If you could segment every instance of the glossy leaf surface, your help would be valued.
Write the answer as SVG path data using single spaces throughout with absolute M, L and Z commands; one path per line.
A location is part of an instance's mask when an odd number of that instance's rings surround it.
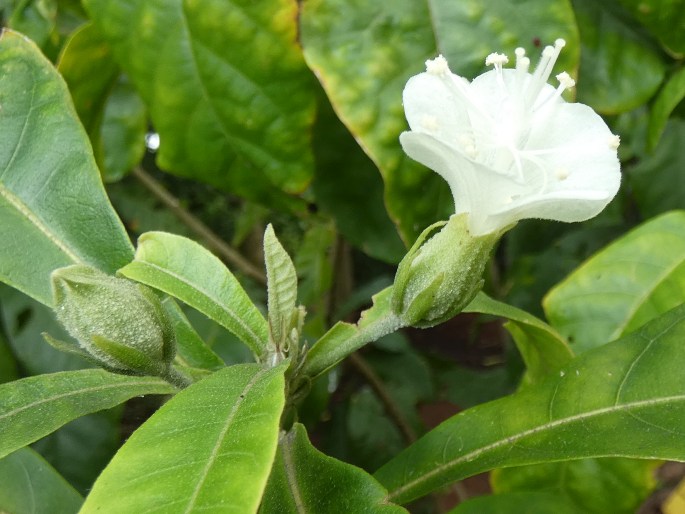
M 620 456 L 653 459 L 685 460 L 685 449 L 682 444 L 682 420 L 685 415 L 685 376 L 682 372 L 685 361 L 685 347 L 681 344 L 685 333 L 685 307 L 681 306 L 658 318 L 634 334 L 589 352 L 575 359 L 566 367 L 537 386 L 499 400 L 469 409 L 447 420 L 380 469 L 375 476 L 388 488 L 390 501 L 404 503 L 449 483 L 492 468 L 601 456 Z
M 114 374 L 101 370 L 92 369 L 35 376 L 0 385 L 0 432 L 4 435 L 0 441 L 0 458 L 49 434 L 66 423 L 81 416 L 115 406 L 135 396 L 150 394 L 169 394 L 175 391 L 174 387 L 160 379 L 151 377 L 137 377 Z
M 149 232 L 139 238 L 134 261 L 118 271 L 126 277 L 162 291 L 180 300 L 201 312 L 226 328 L 246 343 L 259 358 L 264 354 L 268 340 L 268 323 L 252 302 L 238 281 L 217 257 L 196 242 L 186 238 L 162 232 Z
M 311 154 L 309 131 L 314 112 L 311 78 L 296 42 L 296 4 L 288 0 L 272 0 L 256 3 L 244 0 L 220 2 L 209 0 L 87 0 L 85 4 L 93 20 L 111 44 L 116 58 L 136 86 L 149 109 L 152 120 L 161 140 L 157 163 L 164 169 L 202 180 L 253 199 L 291 203 L 279 190 L 296 193 L 304 189 L 312 175 L 313 159 Z
M 107 272 L 113 272 L 131 259 L 132 252 L 129 240 L 103 189 L 87 136 L 79 122 L 64 82 L 52 66 L 32 43 L 18 34 L 4 29 L 0 36 L 0 187 L 0 240 L 0 279 L 47 305 L 52 305 L 49 275 L 56 268 L 75 263 L 88 263 Z
M 96 482 L 81 512 L 85 514 L 94 512 L 121 513 L 156 511 L 172 513 L 207 512 L 232 512 L 244 514 L 257 512 L 276 451 L 281 412 L 284 404 L 284 366 L 267 370 L 256 364 L 245 364 L 226 368 L 182 391 L 160 409 L 130 437 Z

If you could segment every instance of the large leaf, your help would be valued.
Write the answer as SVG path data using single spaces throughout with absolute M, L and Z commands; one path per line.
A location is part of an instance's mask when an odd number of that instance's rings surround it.
M 528 313 L 517 308 L 495 300 L 480 292 L 464 310 L 464 312 L 476 312 L 503 317 L 509 320 L 504 326 L 511 334 L 527 367 L 526 380 L 532 383 L 540 381 L 550 373 L 558 370 L 572 359 L 573 354 L 566 341 L 551 327 L 542 321 Z
M 685 301 L 685 211 L 674 211 L 644 223 L 591 258 L 548 294 L 544 301 L 545 312 L 552 325 L 571 341 L 574 349 L 578 352 L 601 345 L 633 330 L 650 320 Z
M 669 79 L 659 93 L 651 109 L 649 122 L 648 145 L 649 149 L 653 151 L 656 147 L 665 129 L 669 117 L 675 108 L 682 102 L 685 97 L 685 67 L 680 67 Z
M 135 396 L 147 394 L 168 394 L 174 392 L 175 388 L 159 378 L 126 376 L 93 369 L 55 373 L 31 377 L 0 385 L 0 433 L 4 434 L 0 442 L 0 458 L 43 437 L 70 421 L 84 415 L 115 406 Z
M 612 458 L 604 459 L 585 459 L 502 469 L 494 472 L 491 476 L 492 488 L 497 494 L 523 492 L 544 492 L 552 495 L 564 503 L 574 505 L 576 512 L 586 514 L 634 514 L 656 486 L 654 471 L 659 463 L 652 461 Z
M 139 239 L 134 261 L 118 271 L 121 275 L 160 290 L 182 301 L 203 313 L 239 337 L 259 357 L 264 355 L 268 341 L 268 326 L 266 320 L 252 302 L 238 281 L 217 257 L 197 243 L 184 237 L 162 232 L 149 232 L 142 235 Z
M 685 460 L 685 447 L 682 443 L 682 420 L 685 415 L 685 375 L 681 372 L 685 364 L 685 306 L 681 306 L 660 317 L 634 334 L 586 353 L 575 359 L 557 374 L 537 386 L 508 397 L 464 411 L 444 422 L 379 470 L 375 476 L 389 491 L 389 500 L 404 503 L 451 482 L 494 468 L 590 457 L 615 456 L 656 459 Z
M 288 432 L 282 433 L 279 439 L 278 451 L 260 510 L 260 514 L 324 514 L 357 513 L 374 514 L 408 512 L 401 507 L 387 503 L 385 497 L 387 493 L 377 481 L 361 469 L 328 456 L 315 449 L 308 440 L 304 425 L 297 424 Z
M 257 511 L 276 452 L 281 412 L 284 405 L 284 366 L 265 370 L 256 364 L 244 364 L 226 368 L 182 391 L 160 409 L 132 435 L 97 481 L 83 508 L 82 513 L 128 513 L 153 511 L 173 513 L 206 512 L 231 512 L 246 514 Z
M 52 305 L 49 275 L 55 268 L 83 261 L 111 273 L 131 259 L 132 249 L 124 229 L 106 197 L 86 134 L 78 121 L 65 84 L 52 66 L 32 43 L 18 34 L 5 30 L 0 35 L 0 166 L 0 238 L 0 279 L 47 305 Z
M 482 514 L 486 513 L 499 514 L 551 514 L 587 514 L 578 510 L 575 505 L 564 498 L 560 498 L 557 494 L 542 492 L 515 492 L 472 498 L 450 510 L 448 514 Z
M 652 155 L 640 155 L 640 161 L 633 167 L 629 168 L 627 177 L 633 197 L 644 220 L 674 209 L 685 209 L 685 195 L 681 194 L 685 185 L 685 154 L 682 150 L 682 143 L 685 137 L 685 119 L 671 118 L 667 123 L 666 127 L 657 147 Z
M 309 128 L 313 121 L 314 107 L 312 84 L 296 41 L 296 4 L 289 0 L 272 0 L 256 3 L 246 0 L 220 2 L 209 0 L 87 0 L 85 4 L 92 18 L 111 44 L 118 62 L 131 78 L 150 110 L 150 115 L 161 140 L 157 163 L 164 169 L 196 178 L 260 201 L 272 200 L 281 205 L 290 202 L 278 191 L 299 192 L 305 188 L 312 174 Z
M 646 102 L 657 90 L 665 74 L 665 68 L 657 49 L 650 47 L 648 40 L 629 26 L 613 12 L 610 3 L 591 0 L 573 0 L 581 36 L 582 50 L 581 57 L 580 80 L 578 84 L 578 100 L 591 106 L 598 111 L 605 114 L 614 114 L 630 110 Z
M 685 54 L 685 31 L 681 30 L 685 23 L 685 2 L 681 0 L 619 0 L 619 2 L 632 12 L 636 19 L 646 26 L 655 37 L 659 38 L 663 45 L 673 53 L 681 57 Z
M 491 0 L 436 1 L 396 0 L 392 2 L 370 2 L 363 0 L 308 0 L 302 3 L 301 36 L 307 63 L 316 73 L 339 116 L 380 170 L 386 185 L 386 204 L 391 217 L 397 222 L 406 241 L 411 243 L 425 226 L 438 219 L 446 219 L 453 210 L 451 196 L 442 179 L 409 160 L 401 151 L 398 136 L 406 127 L 401 103 L 403 87 L 410 76 L 423 70 L 425 60 L 441 53 L 449 59 L 454 71 L 471 78 L 483 69 L 485 56 L 494 51 L 506 51 L 511 55 L 515 47 L 522 46 L 531 51 L 541 41 L 546 44 L 562 36 L 569 44 L 562 56 L 560 67 L 574 73 L 579 58 L 578 37 L 572 10 L 567 0 L 525 0 L 514 2 Z
M 74 488 L 34 451 L 25 447 L 0 460 L 0 512 L 6 513 L 47 514 L 59 513 L 64 514 L 75 514 L 79 509 L 83 500 Z

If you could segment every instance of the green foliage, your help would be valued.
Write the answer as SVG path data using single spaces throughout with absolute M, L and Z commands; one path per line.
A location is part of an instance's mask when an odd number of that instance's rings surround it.
M 257 357 L 262 357 L 266 351 L 268 339 L 268 330 L 267 323 L 231 272 L 212 254 L 194 241 L 175 235 L 158 232 L 149 232 L 139 238 L 135 260 L 118 271 L 124 276 L 160 290 L 195 308 L 232 332 L 251 348 Z
M 76 116 L 65 84 L 54 69 L 35 46 L 16 33 L 4 29 L 0 38 L 0 209 L 3 221 L 1 235 L 7 243 L 0 246 L 0 279 L 47 305 L 52 305 L 49 276 L 54 269 L 74 263 L 88 263 L 107 272 L 113 272 L 129 260 L 132 252 L 129 241 L 104 192 L 86 135 Z M 30 258 L 26 252 L 29 247 L 32 251 Z
M 278 423 L 284 403 L 284 366 L 266 370 L 255 364 L 229 366 L 178 394 L 160 409 L 128 440 L 96 482 L 81 511 L 85 514 L 92 512 L 124 513 L 137 512 L 164 507 L 170 512 L 213 511 L 256 512 L 275 456 L 279 430 Z
M 0 511 L 11 513 L 29 512 L 37 514 L 48 514 L 56 512 L 67 514 L 75 514 L 79 509 L 83 500 L 81 496 L 44 460 L 34 451 L 25 447 L 0 460 Z
M 445 484 L 492 468 L 597 456 L 625 456 L 643 458 L 685 460 L 685 449 L 672 434 L 678 431 L 685 406 L 682 390 L 684 377 L 681 371 L 685 358 L 685 350 L 681 342 L 685 332 L 685 307 L 681 306 L 656 319 L 637 333 L 589 352 L 575 359 L 556 376 L 551 376 L 537 387 L 469 410 L 446 421 L 381 468 L 374 476 L 388 489 L 391 501 L 403 503 L 426 494 Z M 663 437 L 649 437 L 652 429 L 662 433 Z M 654 368 L 660 370 L 658 378 L 653 372 Z
M 682 438 L 685 292 L 683 278 L 685 98 L 683 0 L 452 0 L 375 2 L 326 0 L 0 0 L 0 83 L 0 282 L 0 354 L 0 512 L 77 512 L 86 494 L 84 512 L 443 512 L 450 509 L 440 488 L 476 473 L 488 472 L 494 494 L 464 501 L 450 512 L 635 513 L 655 488 L 656 459 L 685 460 Z M 407 127 L 401 96 L 408 79 L 441 53 L 455 73 L 471 80 L 484 71 L 485 56 L 524 47 L 534 70 L 543 47 L 559 38 L 567 43 L 550 77 L 566 70 L 578 83 L 562 97 L 581 101 L 602 115 L 613 133 L 621 137 L 622 185 L 618 196 L 597 219 L 572 225 L 525 220 L 475 247 L 459 235 L 428 238 L 456 212 L 442 177 L 406 157 L 397 138 Z M 508 159 L 508 148 L 519 176 L 489 183 L 480 203 L 530 185 L 533 197 L 563 173 L 566 160 L 584 152 L 568 125 L 568 144 L 523 151 L 507 123 L 527 114 L 515 112 L 483 135 L 476 102 L 464 125 L 489 145 L 479 157 Z M 60 281 L 79 302 L 53 301 L 50 278 L 72 265 L 93 271 L 103 288 L 80 280 Z M 553 153 L 560 169 L 543 170 L 545 184 L 528 184 L 531 169 L 545 164 Z M 541 101 L 528 114 L 542 125 L 550 112 Z M 114 358 L 124 373 L 157 374 L 163 378 L 109 373 Z M 91 353 L 72 343 L 59 318 Z M 437 127 L 460 113 L 438 114 Z M 128 237 L 140 237 L 135 255 Z M 436 325 L 425 332 L 402 327 Z M 127 285 L 111 295 L 106 285 Z M 587 201 L 595 190 L 577 193 Z
M 278 452 L 260 510 L 260 514 L 323 514 L 340 512 L 378 514 L 408 512 L 401 507 L 388 504 L 385 498 L 386 492 L 373 478 L 360 469 L 327 456 L 314 448 L 308 440 L 305 428 L 297 423 L 288 433 L 283 433 L 279 439 Z
M 113 374 L 102 370 L 82 370 L 35 376 L 0 385 L 0 426 L 3 436 L 0 446 L 0 458 L 52 432 L 66 423 L 83 415 L 115 406 L 137 395 L 150 394 L 167 394 L 173 392 L 174 388 L 160 379 L 149 377 L 131 377 Z

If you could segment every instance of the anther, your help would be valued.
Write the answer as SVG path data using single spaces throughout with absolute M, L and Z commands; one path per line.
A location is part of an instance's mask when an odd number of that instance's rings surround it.
M 575 86 L 575 81 L 567 72 L 563 72 L 555 76 L 560 84 L 560 88 L 564 89 L 569 89 Z
M 441 55 L 440 55 L 434 59 L 426 61 L 426 70 L 429 74 L 439 76 L 445 75 L 450 72 L 447 60 Z
M 500 67 L 504 64 L 508 63 L 508 57 L 504 54 L 496 53 L 492 53 L 487 56 L 485 62 L 486 66 L 494 65 L 496 67 Z

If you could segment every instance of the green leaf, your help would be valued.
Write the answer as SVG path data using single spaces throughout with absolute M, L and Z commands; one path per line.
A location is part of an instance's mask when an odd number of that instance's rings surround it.
M 16 360 L 9 345 L 6 340 L 3 334 L 0 331 L 0 384 L 3 383 L 18 379 L 19 377 Z
M 558 334 L 554 329 L 542 321 L 528 313 L 517 308 L 495 300 L 481 292 L 474 299 L 462 312 L 476 312 L 503 317 L 509 320 L 504 326 L 512 336 L 526 365 L 527 371 L 525 379 L 528 383 L 537 383 L 552 372 L 557 371 L 573 358 L 573 354 L 565 339 Z
M 542 492 L 517 492 L 477 497 L 468 500 L 448 512 L 448 514 L 481 514 L 485 513 L 500 514 L 551 514 L 587 514 L 577 510 L 576 506 L 555 494 Z
M 511 2 L 473 0 L 420 2 L 413 0 L 396 0 L 392 2 L 375 2 L 339 0 L 308 0 L 302 4 L 301 35 L 305 58 L 321 82 L 335 110 L 349 130 L 378 167 L 385 182 L 386 205 L 406 242 L 412 242 L 423 228 L 437 220 L 444 219 L 454 212 L 448 188 L 441 178 L 405 157 L 397 139 L 406 126 L 402 108 L 402 90 L 409 77 L 423 70 L 425 60 L 441 53 L 450 61 L 454 71 L 470 79 L 483 70 L 485 56 L 494 51 L 505 51 L 511 54 L 516 46 L 522 46 L 531 51 L 538 39 L 547 44 L 562 36 L 569 43 L 560 60 L 560 68 L 574 73 L 579 58 L 578 37 L 573 13 L 567 0 L 527 0 Z
M 130 77 L 150 110 L 152 121 L 162 140 L 157 161 L 163 169 L 201 180 L 248 197 L 279 206 L 299 204 L 280 192 L 299 193 L 308 185 L 313 167 L 309 131 L 315 117 L 312 82 L 298 46 L 296 30 L 297 5 L 289 0 L 272 0 L 256 3 L 244 0 L 221 2 L 206 0 L 86 0 L 85 5 L 93 20 L 111 44 L 118 62 Z
M 4 435 L 0 442 L 0 458 L 52 432 L 66 423 L 83 415 L 115 406 L 135 396 L 147 394 L 170 394 L 176 389 L 161 379 L 150 377 L 136 377 L 113 374 L 105 371 L 92 369 L 57 373 L 31 377 L 0 385 L 0 432 Z
M 581 35 L 582 50 L 581 55 L 580 78 L 577 89 L 578 101 L 588 104 L 600 113 L 607 114 L 615 114 L 632 109 L 646 102 L 657 90 L 665 74 L 665 68 L 657 49 L 652 48 L 649 41 L 618 17 L 608 3 L 591 0 L 572 0 L 575 10 Z
M 383 196 L 383 181 L 376 167 L 338 118 L 327 100 L 322 98 L 319 103 L 316 123 L 313 130 L 313 141 L 317 166 L 312 186 L 317 204 L 334 219 L 337 228 L 346 240 L 374 258 L 395 264 L 400 261 L 406 250 L 385 208 Z M 360 224 L 358 214 L 364 212 L 364 222 Z
M 586 514 L 634 514 L 657 485 L 653 472 L 659 463 L 651 461 L 611 458 L 604 459 L 586 459 L 496 470 L 491 476 L 491 482 L 493 489 L 498 495 L 518 492 L 543 492 L 551 494 L 565 504 L 573 505 L 576 512 Z
M 619 0 L 643 25 L 647 27 L 654 36 L 658 38 L 667 49 L 678 57 L 685 55 L 685 32 L 674 28 L 685 26 L 685 2 L 681 0 Z
M 270 337 L 270 341 L 276 349 L 281 350 L 289 337 L 295 311 L 297 296 L 297 276 L 292 260 L 277 238 L 271 224 L 268 224 L 264 236 L 264 255 L 267 274 L 268 300 L 268 317 Z
M 685 97 L 685 67 L 682 67 L 674 73 L 673 73 L 657 96 L 650 113 L 648 132 L 648 149 L 652 151 L 656 148 L 665 129 L 669 117 L 673 111 Z
M 145 106 L 137 93 L 126 77 L 122 76 L 113 86 L 104 108 L 103 117 L 96 148 L 96 158 L 101 167 L 105 180 L 110 182 L 121 179 L 135 166 L 141 162 L 146 150 L 145 141 L 148 126 L 147 113 Z
M 588 260 L 566 279 L 549 292 L 544 301 L 545 312 L 552 325 L 572 343 L 574 350 L 578 353 L 606 343 L 632 331 L 654 318 L 685 301 L 685 211 L 674 211 L 644 223 L 607 247 Z
M 42 48 L 47 43 L 56 26 L 57 10 L 57 0 L 25 0 L 23 1 L 14 1 L 14 6 L 7 22 L 8 27 L 24 34 Z
M 83 500 L 76 490 L 41 457 L 35 452 L 28 448 L 23 448 L 0 460 L 0 512 L 13 513 L 51 514 L 55 513 L 70 514 L 78 512 Z
M 75 263 L 86 263 L 112 273 L 131 259 L 132 249 L 124 229 L 106 197 L 86 135 L 77 118 L 65 84 L 53 67 L 40 53 L 33 43 L 13 32 L 4 29 L 0 36 L 0 166 L 0 241 L 0 279 L 47 305 L 52 305 L 49 276 L 53 269 Z
M 261 358 L 265 353 L 268 342 L 268 326 L 266 321 L 237 280 L 218 258 L 199 244 L 187 238 L 162 232 L 148 232 L 139 237 L 134 261 L 118 271 L 121 275 L 160 290 L 180 300 L 201 312 L 233 333 L 249 346 L 256 356 Z
M 665 130 L 654 153 L 650 155 L 639 155 L 639 161 L 635 166 L 628 169 L 627 177 L 630 189 L 643 219 L 647 219 L 673 209 L 685 209 L 685 195 L 681 194 L 685 187 L 685 154 L 682 150 L 682 143 L 685 137 L 685 120 L 677 118 L 671 118 L 667 123 Z
M 176 361 L 185 366 L 212 370 L 216 370 L 225 366 L 224 362 L 203 340 L 190 323 L 180 307 L 173 299 L 167 297 L 162 302 L 169 318 L 173 324 L 176 337 L 176 346 L 177 350 Z
M 86 131 L 93 137 L 97 132 L 102 119 L 102 114 L 110 91 L 119 73 L 119 69 L 113 58 L 111 49 L 96 26 L 91 23 L 87 23 L 72 33 L 61 53 L 57 67 L 68 86 L 77 112 Z
M 367 514 L 408 512 L 401 507 L 387 503 L 385 499 L 387 492 L 369 475 L 361 469 L 328 456 L 315 449 L 309 441 L 304 426 L 296 423 L 289 432 L 280 434 L 278 450 L 259 514 L 318 514 L 363 513 Z
M 195 512 L 202 511 L 252 513 L 257 511 L 276 452 L 281 412 L 284 405 L 284 366 L 265 370 L 256 364 L 244 364 L 226 368 L 191 386 L 178 394 L 161 408 L 129 438 L 96 482 L 81 512 L 131 513 L 152 510 L 171 512 Z
M 451 482 L 494 468 L 592 457 L 617 456 L 651 459 L 685 460 L 685 448 L 681 443 L 682 420 L 685 415 L 685 376 L 682 372 L 685 362 L 685 305 L 662 316 L 634 334 L 589 352 L 575 359 L 565 368 L 536 387 L 526 389 L 514 395 L 466 410 L 441 424 L 380 469 L 375 476 L 389 491 L 389 500 L 404 503 Z

